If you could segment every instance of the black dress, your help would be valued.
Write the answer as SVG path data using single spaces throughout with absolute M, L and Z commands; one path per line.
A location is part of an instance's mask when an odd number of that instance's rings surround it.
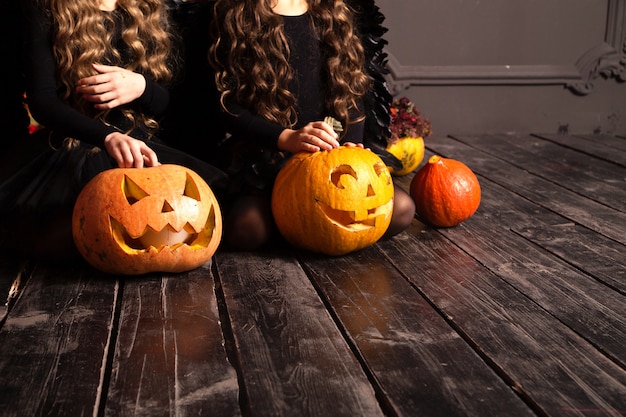
M 27 102 L 35 119 L 44 126 L 41 130 L 21 141 L 10 157 L 17 169 L 0 183 L 0 217 L 5 224 L 3 234 L 8 235 L 12 223 L 24 219 L 34 223 L 31 227 L 45 227 L 48 222 L 61 215 L 70 215 L 79 192 L 88 181 L 104 170 L 117 167 L 115 160 L 109 156 L 104 147 L 104 138 L 114 131 L 126 132 L 130 123 L 120 111 L 111 110 L 106 123 L 86 115 L 70 106 L 58 96 L 55 73 L 56 69 L 52 48 L 53 24 L 44 12 L 36 6 L 37 0 L 25 1 L 23 47 Z M 219 197 L 227 176 L 220 170 L 189 154 L 164 144 L 141 127 L 133 128 L 129 136 L 146 141 L 156 153 L 160 163 L 183 165 L 197 172 L 212 188 Z M 129 105 L 139 107 L 143 113 L 158 119 L 165 111 L 169 102 L 169 91 L 146 76 L 146 90 L 142 96 Z M 121 38 L 121 31 L 125 20 L 124 11 L 104 12 L 113 14 L 115 26 L 110 28 L 114 37 L 113 43 L 117 48 L 123 61 L 129 57 Z M 124 62 L 105 62 L 104 64 L 124 66 Z M 14 237 L 0 236 L 6 242 Z
M 220 150 L 226 155 L 221 159 L 228 164 L 220 167 L 228 172 L 231 178 L 229 191 L 231 195 L 246 194 L 270 194 L 274 180 L 280 169 L 291 155 L 278 149 L 277 141 L 284 127 L 269 121 L 232 100 L 227 102 L 230 112 L 222 112 L 222 121 L 225 128 L 231 136 L 221 144 Z M 325 108 L 324 99 L 327 91 L 323 66 L 323 56 L 310 12 L 297 16 L 282 16 L 284 28 L 290 51 L 289 64 L 292 69 L 293 77 L 288 87 L 296 99 L 297 124 L 292 129 L 298 129 L 310 122 L 322 120 L 327 116 L 334 116 L 330 110 Z M 360 122 L 349 127 L 341 142 L 363 143 L 364 123 Z

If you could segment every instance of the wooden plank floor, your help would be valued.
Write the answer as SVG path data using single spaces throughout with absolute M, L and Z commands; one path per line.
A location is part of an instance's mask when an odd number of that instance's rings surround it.
M 427 153 L 461 160 L 477 172 L 482 190 L 482 204 L 473 218 L 452 229 L 433 229 L 416 219 L 406 232 L 358 252 L 334 258 L 301 252 L 283 245 L 258 253 L 236 253 L 219 250 L 211 263 L 189 273 L 118 277 L 98 273 L 84 264 L 64 267 L 0 256 L 0 288 L 4 305 L 0 309 L 0 416 L 490 416 L 626 416 L 626 136 L 486 135 L 427 138 Z M 412 175 L 396 179 L 397 186 L 408 188 Z

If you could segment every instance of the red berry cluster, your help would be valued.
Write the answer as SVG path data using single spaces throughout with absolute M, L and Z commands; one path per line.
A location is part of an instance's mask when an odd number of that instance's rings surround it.
M 422 118 L 420 111 L 415 106 L 406 96 L 393 101 L 390 111 L 391 117 L 391 122 L 390 126 L 391 134 L 391 140 L 394 141 L 403 137 L 420 137 L 425 138 L 432 134 L 431 124 L 429 120 Z

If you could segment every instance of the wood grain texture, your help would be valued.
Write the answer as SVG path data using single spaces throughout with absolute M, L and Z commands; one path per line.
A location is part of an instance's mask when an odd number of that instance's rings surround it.
M 408 230 L 365 249 L 338 258 L 294 250 L 283 241 L 260 252 L 218 251 L 211 264 L 187 273 L 119 277 L 104 275 L 83 264 L 56 266 L 0 255 L 0 389 L 0 416 L 6 416 L 304 416 L 463 416 L 562 417 L 616 416 L 626 414 L 626 214 L 622 206 L 625 171 L 619 154 L 624 137 L 538 135 L 481 135 L 427 138 L 424 165 L 433 153 L 465 162 L 478 176 L 482 191 L 482 203 L 473 217 L 453 228 L 433 228 L 415 218 Z M 414 174 L 393 178 L 396 186 L 407 190 Z
M 509 229 L 528 224 L 538 224 L 543 216 L 543 210 L 520 198 L 511 195 L 500 187 L 483 180 L 483 211 L 491 213 L 507 213 L 503 216 L 489 216 L 477 215 L 457 228 L 440 231 L 448 238 L 483 265 L 517 289 L 621 364 L 626 366 L 626 351 L 623 347 L 626 337 L 625 296 L 609 288 L 589 275 L 553 256 L 549 252 L 517 235 Z M 555 230 L 558 226 L 545 225 Z
M 0 333 L 0 416 L 27 416 L 44 415 L 67 416 L 91 416 L 96 414 L 102 400 L 100 386 L 103 378 L 109 346 L 113 316 L 118 290 L 117 281 L 80 266 L 75 268 L 38 267 L 34 270 L 17 303 L 10 313 Z
M 424 233 L 409 233 L 409 239 L 401 244 L 396 239 L 377 244 L 394 264 L 454 326 L 485 360 L 492 365 L 539 415 L 563 415 L 563 409 L 586 409 L 619 410 L 624 408 L 626 396 L 626 376 L 622 368 L 536 303 L 499 276 L 483 267 L 480 262 L 449 242 L 455 238 L 433 231 Z M 510 255 L 502 253 L 501 260 L 503 264 L 510 260 Z M 572 415 L 585 415 L 582 411 Z M 474 244 L 481 245 L 479 239 Z M 506 275 L 508 270 L 500 273 Z
M 608 137 L 580 136 L 545 134 L 537 135 L 538 137 L 555 143 L 563 147 L 575 150 L 587 155 L 592 156 L 603 161 L 611 162 L 623 168 L 626 168 L 626 152 L 619 152 L 618 149 L 626 151 L 625 141 L 617 139 L 615 141 Z
M 177 416 L 205 415 L 210 416 L 239 416 L 237 375 L 227 360 L 219 319 L 213 279 L 209 265 L 190 272 L 168 275 L 152 274 L 134 279 L 126 279 L 120 315 L 119 334 L 112 366 L 111 384 L 109 389 L 105 415 Z
M 562 187 L 580 195 L 599 202 L 622 212 L 626 212 L 626 167 L 590 156 L 581 152 L 567 152 L 567 148 L 553 142 L 545 140 L 536 136 L 484 135 L 480 137 L 480 149 L 494 157 L 505 161 L 543 179 L 558 183 Z M 456 136 L 456 139 L 471 146 L 477 141 L 475 137 Z
M 447 322 L 397 270 L 381 267 L 381 254 L 374 246 L 358 252 L 332 259 L 303 254 L 301 262 L 345 329 L 347 336 L 358 351 L 376 383 L 377 389 L 388 404 L 387 415 L 402 416 L 457 416 L 506 415 L 529 416 L 534 414 L 492 369 L 479 356 Z M 393 239 L 396 245 L 410 244 L 408 235 L 403 234 Z M 435 259 L 445 263 L 438 254 Z M 420 258 L 421 254 L 415 253 L 413 258 Z M 421 274 L 417 268 L 413 273 Z
M 492 136 L 488 136 L 484 143 L 482 139 L 473 139 L 471 146 L 466 143 L 471 141 L 462 142 L 449 138 L 437 137 L 428 142 L 427 146 L 431 152 L 438 153 L 446 157 L 461 160 L 477 174 L 486 178 L 504 187 L 512 193 L 519 195 L 572 221 L 581 224 L 622 244 L 626 244 L 626 213 L 606 205 L 586 196 L 585 190 L 572 191 L 551 180 L 528 172 L 526 167 L 522 168 L 505 161 L 489 153 L 485 151 L 493 141 Z M 509 154 L 520 151 L 505 144 L 499 147 L 507 147 Z M 567 169 L 571 175 L 578 175 L 578 169 Z M 606 199 L 617 201 L 613 195 L 607 195 Z M 492 216 L 498 216 L 500 213 L 487 213 Z M 611 187 L 609 194 L 615 191 L 615 187 Z M 498 155 L 507 154 L 502 150 Z
M 28 278 L 30 271 L 29 263 L 19 257 L 0 256 L 0 328 L 1 328 L 9 312 L 24 286 Z
M 626 254 L 624 246 L 579 225 L 567 223 L 562 225 L 513 228 L 515 232 L 586 273 L 622 294 L 626 296 Z
M 223 252 L 217 254 L 215 259 L 232 329 L 247 407 L 244 411 L 255 416 L 383 416 L 369 380 L 301 267 L 293 258 L 282 253 L 247 253 L 244 258 L 236 253 Z

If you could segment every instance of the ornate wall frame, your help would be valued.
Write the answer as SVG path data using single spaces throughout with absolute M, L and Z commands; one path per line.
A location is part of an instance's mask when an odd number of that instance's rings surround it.
M 626 0 L 608 0 L 608 14 L 604 41 L 581 54 L 577 61 L 571 65 L 483 65 L 433 66 L 404 66 L 389 51 L 387 65 L 389 72 L 386 77 L 389 89 L 393 95 L 412 86 L 489 85 L 563 85 L 575 94 L 586 95 L 592 92 L 595 80 L 600 77 L 614 78 L 618 81 L 626 81 Z

